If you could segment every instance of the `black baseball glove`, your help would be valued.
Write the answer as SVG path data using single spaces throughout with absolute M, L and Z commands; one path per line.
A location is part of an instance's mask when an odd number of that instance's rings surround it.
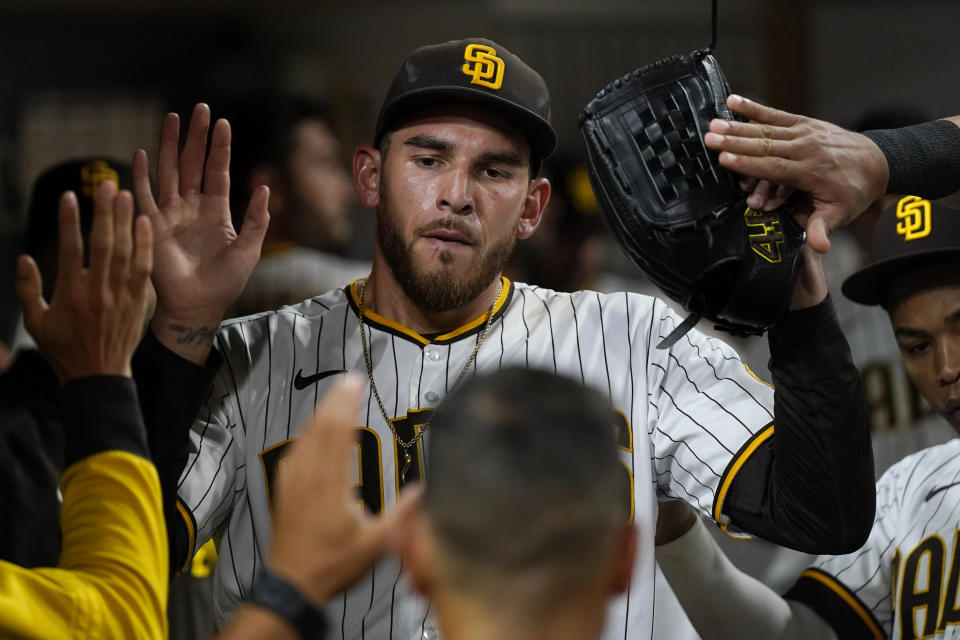
M 734 118 L 725 103 L 730 89 L 714 57 L 705 51 L 658 60 L 621 77 L 600 91 L 580 115 L 580 127 L 586 142 L 592 184 L 615 236 L 632 262 L 670 297 L 684 305 L 691 315 L 657 346 L 668 348 L 703 316 L 737 335 L 762 334 L 787 308 L 800 263 L 805 234 L 793 218 L 794 198 L 774 212 L 755 211 L 746 205 L 746 193 L 738 187 L 738 177 L 719 164 L 716 153 L 707 149 L 702 139 L 712 118 Z

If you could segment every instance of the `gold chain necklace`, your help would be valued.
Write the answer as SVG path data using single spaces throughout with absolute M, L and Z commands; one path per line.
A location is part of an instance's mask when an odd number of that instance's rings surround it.
M 359 326 L 361 337 L 363 355 L 370 386 L 380 411 L 395 439 L 403 450 L 404 464 L 400 474 L 401 483 L 405 480 L 405 476 L 412 462 L 410 450 L 423 436 L 431 424 L 429 419 L 410 441 L 404 441 L 398 434 L 383 404 L 374 381 L 373 368 L 367 344 L 364 317 L 364 309 L 365 289 L 367 282 L 366 278 L 360 281 L 358 286 L 359 302 Z M 488 316 L 485 325 L 470 356 L 461 370 L 451 389 L 455 388 L 460 382 L 474 361 L 491 325 L 497 301 L 502 293 L 503 283 L 501 278 L 498 293 L 488 312 Z

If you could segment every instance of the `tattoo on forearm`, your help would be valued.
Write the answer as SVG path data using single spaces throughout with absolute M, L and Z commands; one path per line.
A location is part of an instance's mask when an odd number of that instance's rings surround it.
M 211 345 L 218 329 L 216 326 L 212 327 L 203 326 L 199 327 L 187 327 L 177 324 L 169 324 L 167 328 L 181 335 L 176 340 L 177 344 L 204 344 Z

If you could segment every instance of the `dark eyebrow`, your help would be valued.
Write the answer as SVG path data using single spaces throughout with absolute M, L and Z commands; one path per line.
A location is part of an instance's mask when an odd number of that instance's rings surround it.
M 917 329 L 905 327 L 899 327 L 894 330 L 895 337 L 914 338 L 922 338 L 927 336 L 927 332 Z M 960 322 L 960 307 L 958 309 L 947 315 L 944 319 L 946 324 L 955 324 Z
M 477 164 L 488 165 L 504 165 L 510 167 L 519 167 L 524 166 L 523 160 L 519 154 L 508 152 L 486 151 L 479 155 L 477 159 Z
M 449 153 L 453 151 L 455 147 L 452 143 L 429 135 L 415 135 L 405 141 L 404 144 L 415 148 L 426 149 Z
M 899 327 L 893 330 L 896 338 L 923 338 L 927 336 L 927 332 L 921 330 L 903 327 Z

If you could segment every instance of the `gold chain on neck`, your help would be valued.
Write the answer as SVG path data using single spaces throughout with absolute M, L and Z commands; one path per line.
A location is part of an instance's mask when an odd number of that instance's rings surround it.
M 372 361 L 368 349 L 364 319 L 364 303 L 367 278 L 361 279 L 358 286 L 359 304 L 359 326 L 364 360 L 371 389 L 375 398 L 380 411 L 395 439 L 403 450 L 404 458 L 404 465 L 400 474 L 401 483 L 405 480 L 405 476 L 412 462 L 412 457 L 409 450 L 419 441 L 430 426 L 429 420 L 421 426 L 420 430 L 408 441 L 404 441 L 398 434 L 382 402 L 374 380 Z M 451 389 L 455 388 L 460 382 L 474 361 L 492 323 L 496 305 L 502 292 L 503 282 L 501 277 L 498 293 L 488 312 L 486 322 L 471 354 L 462 368 Z

